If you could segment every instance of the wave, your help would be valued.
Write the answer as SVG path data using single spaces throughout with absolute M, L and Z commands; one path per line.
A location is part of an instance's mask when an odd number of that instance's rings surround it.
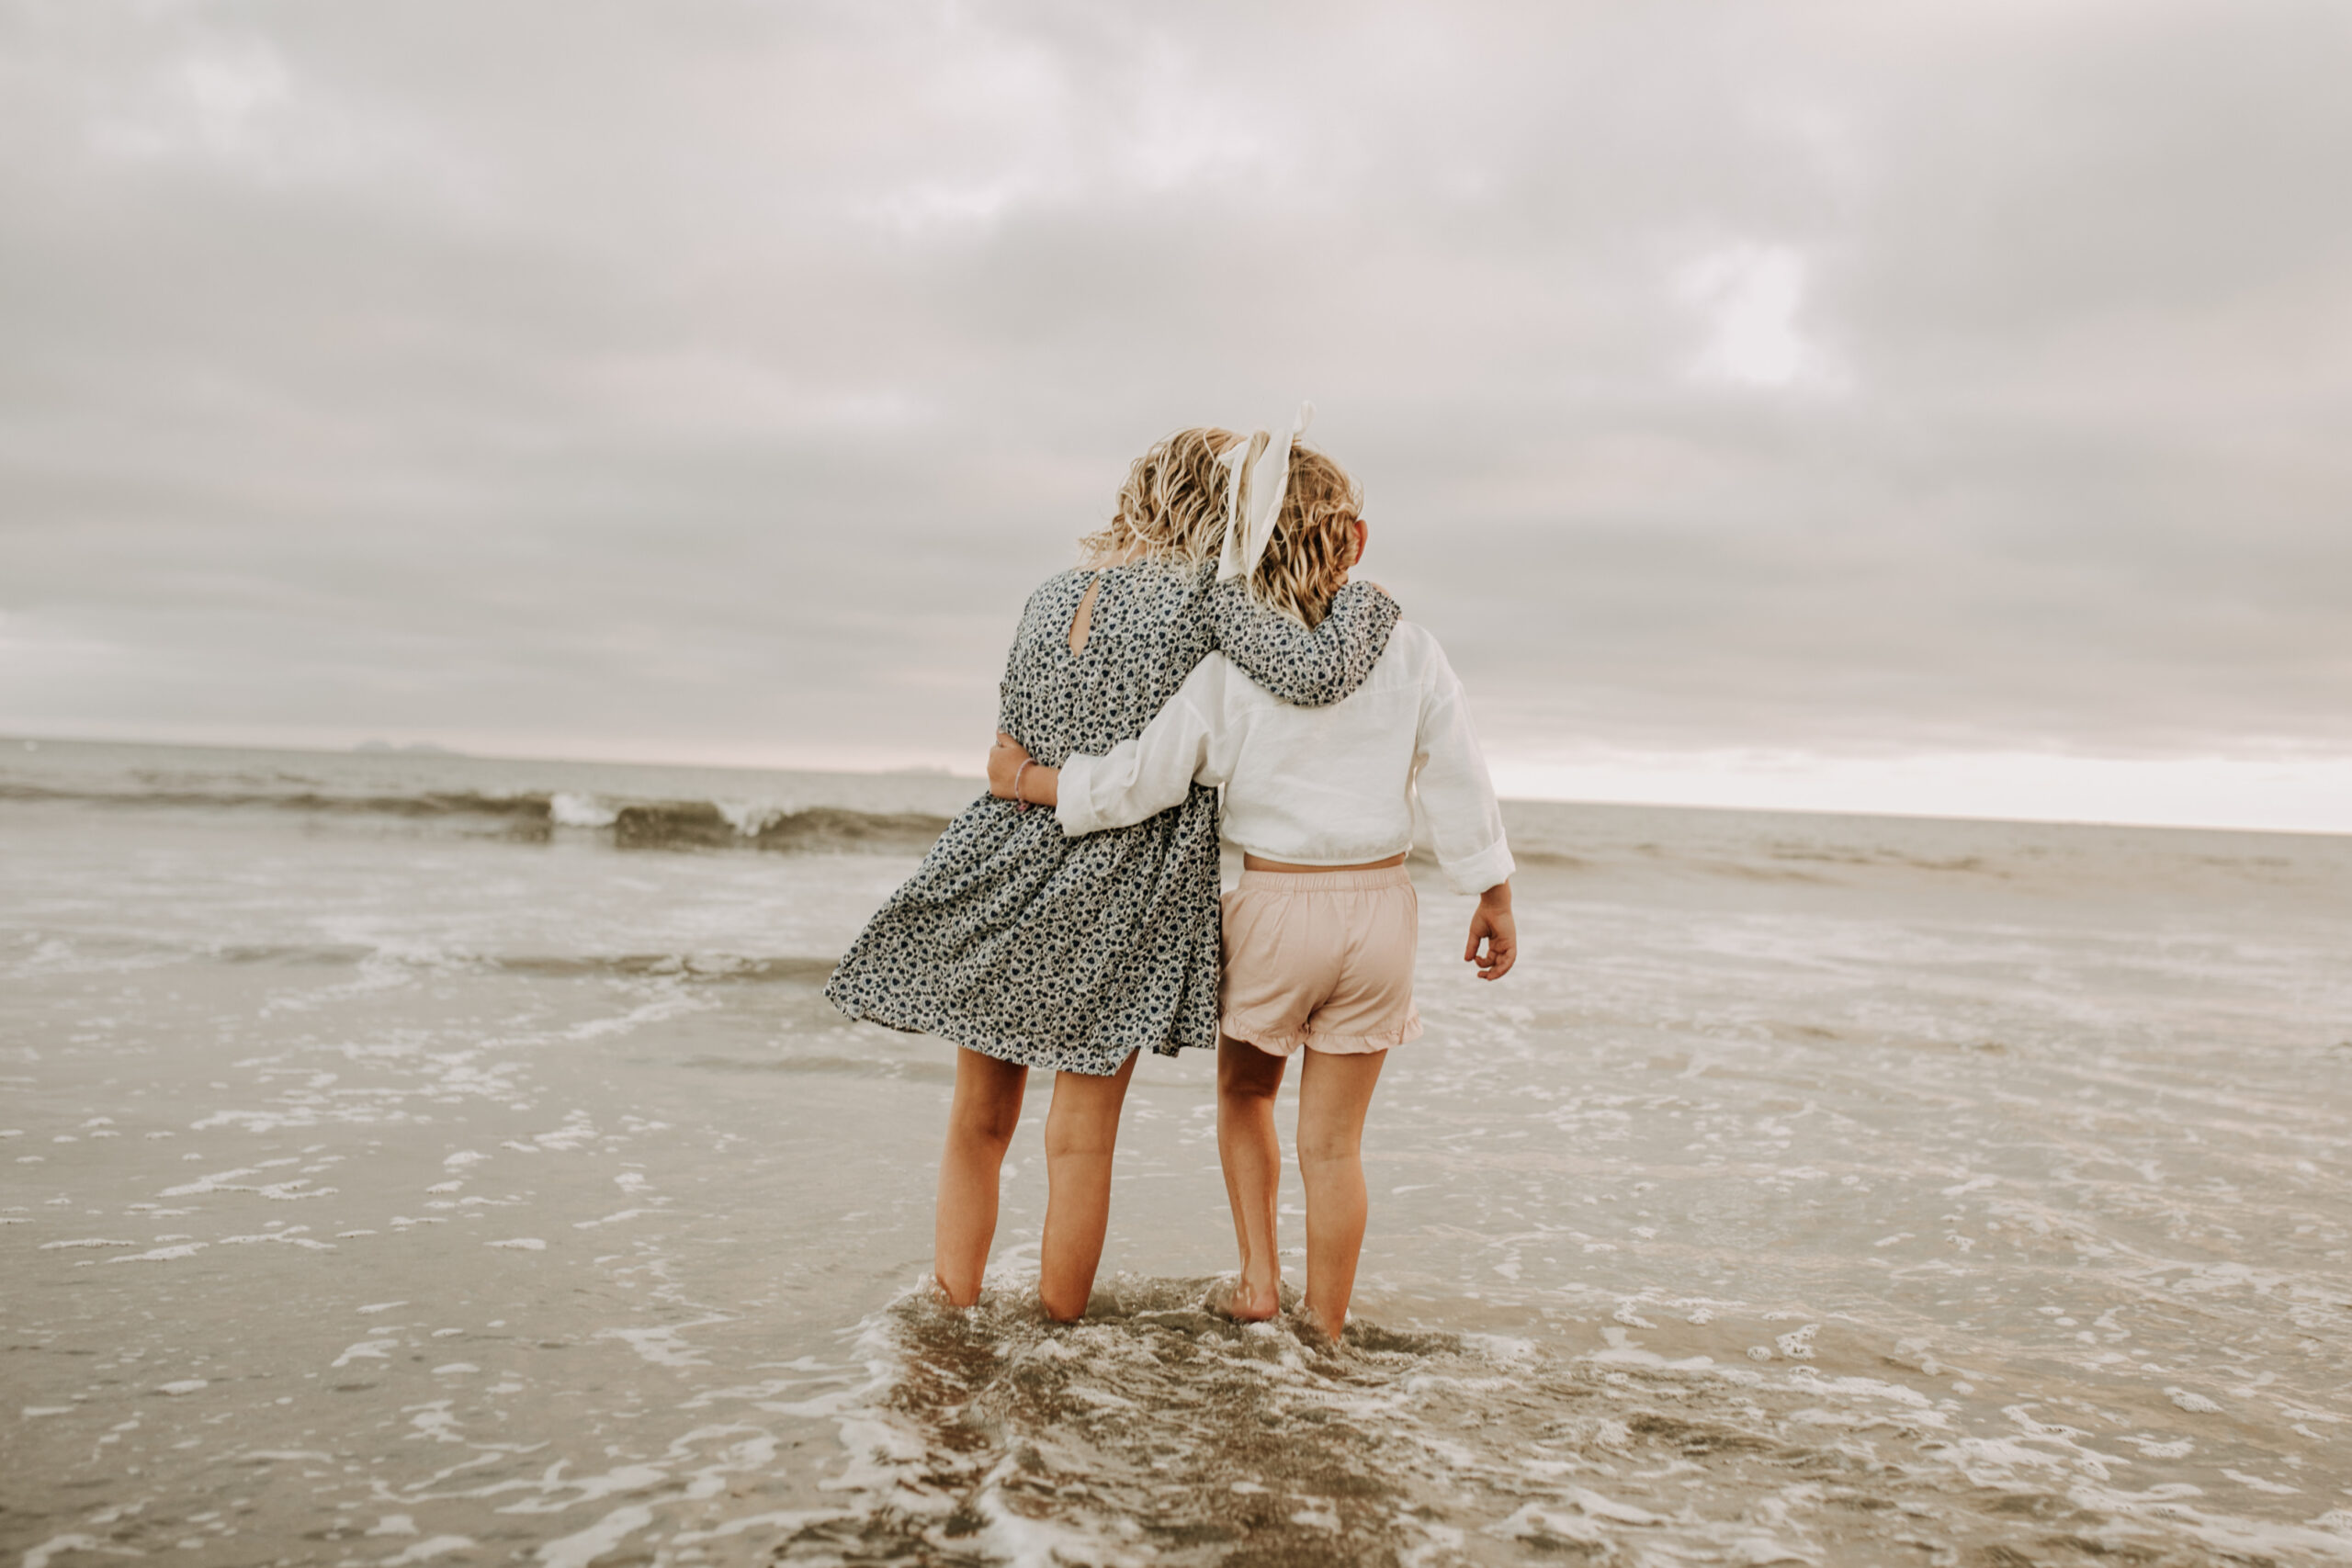
M 796 810 L 756 811 L 714 802 L 668 802 L 624 805 L 616 808 L 612 829 L 616 842 L 623 847 L 703 848 L 747 847 L 789 852 L 924 850 L 948 827 L 949 818 L 923 813 L 875 813 L 833 807 L 813 807 Z
M 468 791 L 437 791 L 403 795 L 341 795 L 314 791 L 258 791 L 154 788 L 136 790 L 77 790 L 0 781 L 0 800 L 82 802 L 130 807 L 238 808 L 268 807 L 315 813 L 366 814 L 422 818 L 464 815 L 545 818 L 548 814 L 548 796 L 529 794 L 504 795 Z
M 537 840 L 592 833 L 605 833 L 617 847 L 635 849 L 753 849 L 780 852 L 922 852 L 946 829 L 949 818 L 923 812 L 872 812 L 832 805 L 789 808 L 711 800 L 608 800 L 578 792 L 432 791 L 401 795 L 157 788 L 136 790 L 77 790 L 0 781 L 0 802 L 75 802 L 123 807 L 272 810 L 314 815 L 448 820 L 458 826 L 469 818 L 498 829 L 502 837 Z

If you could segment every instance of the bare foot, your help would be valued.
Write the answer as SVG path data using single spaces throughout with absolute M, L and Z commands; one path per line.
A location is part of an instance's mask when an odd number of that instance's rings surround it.
M 1278 1289 L 1272 1284 L 1253 1288 L 1245 1279 L 1238 1278 L 1221 1280 L 1212 1287 L 1204 1304 L 1210 1312 L 1241 1322 L 1256 1322 L 1271 1320 L 1280 1313 Z

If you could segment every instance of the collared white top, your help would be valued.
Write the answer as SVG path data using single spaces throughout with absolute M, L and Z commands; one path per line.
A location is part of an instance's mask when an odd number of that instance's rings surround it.
M 1513 867 L 1491 782 L 1466 712 L 1463 690 L 1434 637 L 1416 624 L 1400 620 L 1363 687 L 1342 702 L 1317 710 L 1283 705 L 1216 652 L 1204 659 L 1142 734 L 1100 757 L 1074 753 L 1061 764 L 1057 820 L 1072 836 L 1134 824 L 1183 801 L 1193 783 L 1225 786 L 1224 836 L 1261 858 L 1309 865 L 1348 865 L 1380 860 L 1411 849 L 1419 819 L 1448 880 L 1459 892 L 1479 892 L 1507 879 Z

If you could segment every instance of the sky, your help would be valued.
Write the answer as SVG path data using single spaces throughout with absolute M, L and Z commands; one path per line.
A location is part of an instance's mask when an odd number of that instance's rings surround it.
M 819 4 L 0 2 L 0 734 L 340 747 L 371 737 L 505 754 L 978 772 L 1018 606 L 1105 517 L 1128 461 L 1175 427 L 1273 423 L 1311 397 L 1315 439 L 1363 481 L 1373 543 L 1363 566 L 1450 649 L 1505 793 L 1561 797 L 2352 830 L 2352 10 L 2336 1 L 1925 0 L 1916 4 Z

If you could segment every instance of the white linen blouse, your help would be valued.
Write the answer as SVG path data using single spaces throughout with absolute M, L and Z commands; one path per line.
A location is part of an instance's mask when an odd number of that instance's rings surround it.
M 1410 849 L 1421 822 L 1447 881 L 1459 892 L 1478 893 L 1507 879 L 1513 867 L 1489 774 L 1470 723 L 1462 687 L 1433 635 L 1412 622 L 1399 621 L 1370 677 L 1354 695 L 1315 710 L 1283 704 L 1252 682 L 1219 652 L 1205 657 L 1141 734 L 1101 756 L 1073 753 L 1060 766 L 1056 815 L 1065 832 L 1076 836 L 1138 822 L 1183 801 L 1193 783 L 1224 786 L 1224 835 L 1250 853 L 1298 865 L 1349 865 L 1381 860 Z

